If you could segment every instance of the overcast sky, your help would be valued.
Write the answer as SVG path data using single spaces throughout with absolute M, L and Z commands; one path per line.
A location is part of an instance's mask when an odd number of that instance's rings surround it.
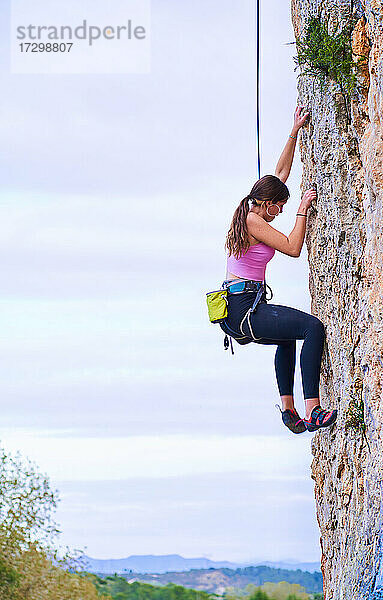
M 221 330 L 207 321 L 204 293 L 220 286 L 225 272 L 224 240 L 233 211 L 256 180 L 255 127 L 255 17 L 253 1 L 207 0 L 187 3 L 153 0 L 151 20 L 152 72 L 138 75 L 10 75 L 8 16 L 4 11 L 1 41 L 1 156 L 0 233 L 1 264 L 0 361 L 2 412 L 0 435 L 5 448 L 18 450 L 36 461 L 62 495 L 58 516 L 63 530 L 63 542 L 99 558 L 171 553 L 231 560 L 278 559 L 318 560 L 319 548 L 310 473 L 310 435 L 293 436 L 282 424 L 274 405 L 278 398 L 273 367 L 274 347 L 236 346 L 234 357 L 223 351 Z M 262 3 L 262 174 L 272 173 L 290 130 L 297 97 L 293 58 L 294 50 L 289 1 L 277 0 Z M 298 260 L 277 254 L 267 273 L 277 302 L 310 311 L 305 254 Z M 289 234 L 300 197 L 300 168 L 298 152 L 289 184 L 292 200 L 274 225 Z M 297 408 L 302 408 L 300 374 L 296 375 Z

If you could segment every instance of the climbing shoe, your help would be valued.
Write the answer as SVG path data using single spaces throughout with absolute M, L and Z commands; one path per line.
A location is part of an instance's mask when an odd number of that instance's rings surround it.
M 313 432 L 321 428 L 328 427 L 332 425 L 335 421 L 337 417 L 337 410 L 328 411 L 324 410 L 321 406 L 317 406 L 313 408 L 309 421 L 305 419 L 303 422 L 306 428 L 309 432 Z
M 281 413 L 282 421 L 286 427 L 287 427 L 295 434 L 306 432 L 306 428 L 303 421 L 295 409 L 287 409 L 282 411 L 278 404 L 277 406 Z

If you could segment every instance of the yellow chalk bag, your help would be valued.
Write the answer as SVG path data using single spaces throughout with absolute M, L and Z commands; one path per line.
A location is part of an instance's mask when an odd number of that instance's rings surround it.
M 227 305 L 228 301 L 227 297 L 228 293 L 227 290 L 221 289 L 222 290 L 211 291 L 206 294 L 206 298 L 208 310 L 209 319 L 211 323 L 220 323 L 227 317 L 228 313 Z

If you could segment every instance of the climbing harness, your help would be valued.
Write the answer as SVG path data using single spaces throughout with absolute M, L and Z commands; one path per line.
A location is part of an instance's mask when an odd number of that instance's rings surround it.
M 249 280 L 236 282 L 230 281 L 224 281 L 221 290 L 207 293 L 208 308 L 210 321 L 214 323 L 219 323 L 221 328 L 225 334 L 224 341 L 224 349 L 226 350 L 230 347 L 232 355 L 234 353 L 232 339 L 241 345 L 259 341 L 261 338 L 255 337 L 251 323 L 251 315 L 257 308 L 260 302 L 270 300 L 273 295 L 271 288 L 264 282 Z M 243 294 L 244 293 L 256 293 L 253 304 L 247 311 L 240 323 L 239 332 L 232 329 L 226 322 L 227 313 L 228 295 Z M 271 293 L 269 298 L 266 297 L 266 293 L 267 287 Z M 244 325 L 248 326 L 249 334 L 244 331 Z
M 257 288 L 257 294 L 254 301 L 252 306 L 248 310 L 245 314 L 241 322 L 239 327 L 242 334 L 246 337 L 246 335 L 243 329 L 245 323 L 247 324 L 252 340 L 255 342 L 259 341 L 262 338 L 256 338 L 253 331 L 250 320 L 251 314 L 255 311 L 263 296 L 265 291 L 265 284 L 260 282 L 251 282 L 259 285 L 255 285 L 255 288 Z M 229 293 L 237 293 L 232 291 L 232 288 L 236 288 L 237 284 L 228 285 Z

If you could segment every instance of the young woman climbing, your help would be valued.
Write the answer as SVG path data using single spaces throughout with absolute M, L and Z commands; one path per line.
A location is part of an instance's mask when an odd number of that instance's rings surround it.
M 241 201 L 234 214 L 226 242 L 228 252 L 227 273 L 223 288 L 227 290 L 228 315 L 221 325 L 222 330 L 242 344 L 253 342 L 268 345 L 276 345 L 275 364 L 276 377 L 282 405 L 282 421 L 294 434 L 316 430 L 333 424 L 337 416 L 337 410 L 326 411 L 319 405 L 319 381 L 324 339 L 324 327 L 319 318 L 293 308 L 267 303 L 265 292 L 265 272 L 267 263 L 272 259 L 276 250 L 292 257 L 299 257 L 305 237 L 307 214 L 312 202 L 316 197 L 316 191 L 312 189 L 305 192 L 298 209 L 294 227 L 288 237 L 269 225 L 282 211 L 289 197 L 289 192 L 285 182 L 289 176 L 293 160 L 298 132 L 309 116 L 299 105 L 294 113 L 294 126 L 277 165 L 275 175 L 266 175 L 255 183 L 250 193 Z M 304 340 L 300 356 L 301 373 L 306 412 L 305 419 L 301 419 L 294 405 L 293 389 L 296 354 L 296 340 Z

